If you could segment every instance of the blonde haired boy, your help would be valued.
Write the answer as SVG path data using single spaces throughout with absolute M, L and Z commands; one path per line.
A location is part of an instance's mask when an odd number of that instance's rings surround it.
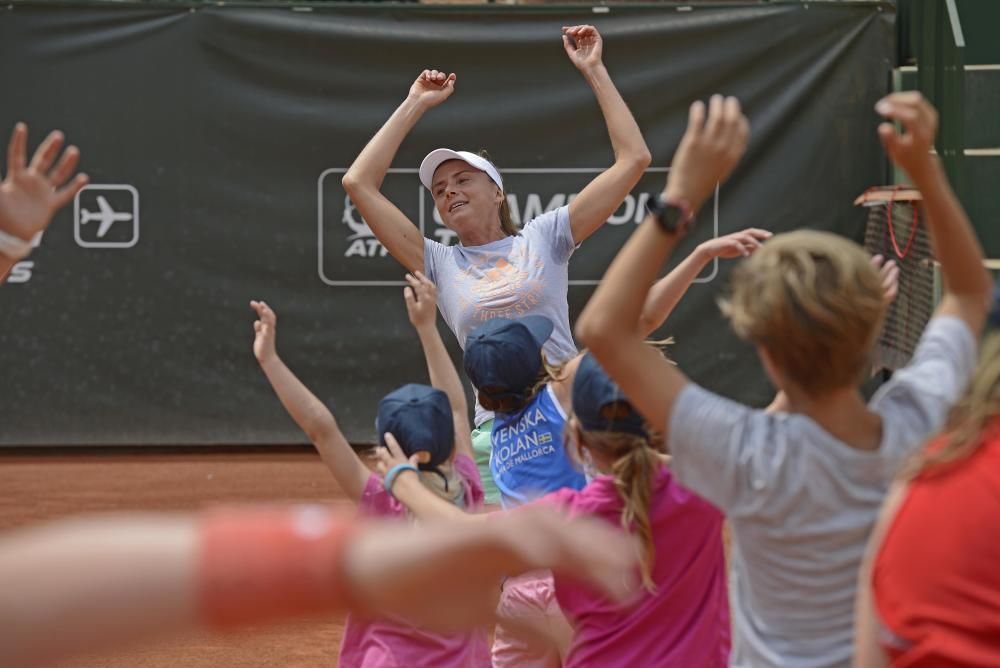
M 771 380 L 784 394 L 780 412 L 757 411 L 704 390 L 643 344 L 638 323 L 646 291 L 701 204 L 734 167 L 746 146 L 749 126 L 735 98 L 712 97 L 708 108 L 696 101 L 670 171 L 662 201 L 621 251 L 577 323 L 576 333 L 650 423 L 665 426 L 677 480 L 723 510 L 731 521 L 733 540 L 731 579 L 734 633 L 731 666 L 847 666 L 851 661 L 856 573 L 882 500 L 900 463 L 937 431 L 969 380 L 991 288 L 976 238 L 931 149 L 937 125 L 936 111 L 916 92 L 892 94 L 876 104 L 878 114 L 905 127 L 903 135 L 884 122 L 878 132 L 891 158 L 907 172 L 923 193 L 927 225 L 945 284 L 944 296 L 908 367 L 896 373 L 866 405 L 858 388 L 884 315 L 881 281 L 865 252 L 854 243 L 830 233 L 802 230 L 776 236 L 734 271 L 732 294 L 723 307 L 737 333 L 753 343 Z

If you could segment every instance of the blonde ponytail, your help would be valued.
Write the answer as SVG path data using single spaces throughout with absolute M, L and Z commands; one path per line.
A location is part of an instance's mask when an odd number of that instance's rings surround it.
M 655 549 L 649 513 L 652 499 L 652 486 L 653 476 L 661 461 L 656 452 L 647 445 L 643 439 L 632 436 L 643 444 L 628 450 L 614 462 L 612 469 L 616 488 L 623 501 L 621 520 L 622 526 L 627 529 L 634 527 L 640 538 L 642 549 L 640 564 L 640 569 L 643 585 L 650 593 L 654 593 L 656 588 L 652 578 L 652 570 L 655 559 Z
M 662 456 L 649 439 L 631 433 L 584 431 L 575 416 L 570 416 L 565 430 L 567 445 L 575 433 L 578 454 L 582 446 L 594 451 L 613 461 L 612 473 L 616 490 L 623 503 L 620 524 L 626 530 L 639 536 L 642 549 L 640 557 L 640 572 L 644 588 L 651 593 L 655 593 L 656 589 L 652 576 L 653 566 L 655 562 L 655 547 L 650 516 L 654 476 L 663 462 Z

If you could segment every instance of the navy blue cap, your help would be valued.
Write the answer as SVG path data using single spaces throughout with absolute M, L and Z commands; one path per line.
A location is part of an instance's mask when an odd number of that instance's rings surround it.
M 423 384 L 407 384 L 389 393 L 379 402 L 376 425 L 380 445 L 385 446 L 384 436 L 386 432 L 392 433 L 407 457 L 421 451 L 427 451 L 430 455 L 430 462 L 420 465 L 421 469 L 434 469 L 447 461 L 454 448 L 454 424 L 450 403 L 446 394 L 440 390 Z
M 591 354 L 587 352 L 581 361 L 575 375 L 572 391 L 572 407 L 576 417 L 585 431 L 623 432 L 644 436 L 648 436 L 643 417 L 635 410 L 622 391 L 611 379 Z M 619 410 L 612 411 L 604 410 L 611 404 L 619 404 Z
M 987 321 L 990 328 L 1000 328 L 1000 279 L 998 279 L 994 287 L 993 294 L 993 298 Z
M 494 317 L 473 330 L 466 339 L 464 353 L 464 367 L 474 386 L 479 389 L 496 388 L 499 392 L 490 393 L 498 398 L 508 396 L 522 396 L 533 386 L 542 369 L 541 349 L 553 331 L 553 323 L 544 316 L 532 315 L 513 320 Z

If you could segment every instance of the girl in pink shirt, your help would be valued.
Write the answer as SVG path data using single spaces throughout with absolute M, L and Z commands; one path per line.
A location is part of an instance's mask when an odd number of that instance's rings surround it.
M 644 586 L 635 600 L 623 605 L 574 580 L 556 575 L 555 582 L 556 598 L 575 631 L 564 666 L 675 666 L 679 668 L 727 666 L 730 644 L 730 625 L 721 530 L 723 517 L 719 510 L 676 483 L 664 456 L 640 416 L 589 353 L 580 362 L 573 384 L 573 416 L 567 426 L 567 442 L 594 478 L 583 490 L 564 489 L 544 496 L 531 504 L 557 505 L 573 515 L 597 515 L 635 535 L 643 546 L 638 574 Z M 390 492 L 420 516 L 466 517 L 479 522 L 483 516 L 468 516 L 429 493 L 412 473 L 402 473 L 390 482 Z M 380 471 L 405 460 L 404 454 L 389 441 L 390 452 L 380 451 Z
M 396 442 L 413 460 L 405 466 L 430 496 L 453 508 L 474 511 L 482 507 L 483 491 L 471 448 L 464 391 L 435 325 L 436 311 L 433 299 L 419 301 L 412 288 L 405 288 L 407 311 L 423 346 L 432 386 L 408 384 L 386 395 L 379 404 L 376 425 L 380 435 L 391 432 Z M 264 302 L 251 302 L 259 318 L 255 325 L 254 354 L 282 403 L 299 426 L 305 431 L 347 496 L 356 502 L 363 515 L 390 517 L 407 515 L 405 507 L 387 493 L 379 476 L 374 475 L 348 444 L 329 409 L 302 384 L 279 358 L 275 350 L 276 314 Z M 381 617 L 362 619 L 349 614 L 341 647 L 339 665 L 343 668 L 412 668 L 419 665 L 446 668 L 487 668 L 491 663 L 486 634 L 483 630 L 450 634 L 431 632 L 400 620 Z M 412 286 L 421 286 L 417 277 L 406 276 Z M 428 604 L 433 606 L 433 592 L 428 592 Z M 456 430 L 456 421 L 463 426 Z
M 730 645 L 730 623 L 721 532 L 723 516 L 718 509 L 678 484 L 673 477 L 667 462 L 639 414 L 589 353 L 580 364 L 573 387 L 573 417 L 567 426 L 567 441 L 592 472 L 593 481 L 581 491 L 563 489 L 540 500 L 566 508 L 571 515 L 595 515 L 622 526 L 638 537 L 641 545 L 640 575 L 643 587 L 637 601 L 623 608 L 575 580 L 556 575 L 556 599 L 576 630 L 565 667 L 626 665 L 726 667 Z

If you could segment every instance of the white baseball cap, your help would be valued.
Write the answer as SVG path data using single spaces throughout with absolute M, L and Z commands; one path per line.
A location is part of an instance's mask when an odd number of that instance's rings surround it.
M 457 159 L 465 162 L 475 168 L 486 173 L 497 186 L 503 191 L 503 183 L 499 173 L 496 168 L 489 160 L 468 151 L 456 151 L 445 148 L 439 148 L 430 152 L 423 160 L 419 169 L 419 177 L 422 183 L 428 190 L 432 190 L 432 184 L 433 176 L 437 168 L 444 162 Z

